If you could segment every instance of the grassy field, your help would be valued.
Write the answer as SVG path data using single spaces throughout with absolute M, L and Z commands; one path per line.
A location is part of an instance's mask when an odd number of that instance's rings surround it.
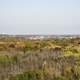
M 0 80 L 80 80 L 80 39 L 79 37 L 71 38 L 57 38 L 59 37 L 53 38 L 35 39 L 18 38 L 16 37 L 0 37 Z

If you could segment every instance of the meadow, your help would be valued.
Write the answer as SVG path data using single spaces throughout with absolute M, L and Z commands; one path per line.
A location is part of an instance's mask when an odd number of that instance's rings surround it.
M 57 38 L 59 37 L 52 38 L 34 39 L 30 39 L 22 37 L 15 37 L 9 36 L 11 37 L 0 37 L 0 80 L 80 80 L 80 37 L 70 38 L 66 37 L 68 38 L 62 37 L 64 38 Z

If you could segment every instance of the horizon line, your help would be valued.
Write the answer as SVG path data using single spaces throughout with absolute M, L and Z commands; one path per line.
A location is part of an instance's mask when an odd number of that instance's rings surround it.
M 22 36 L 27 35 L 35 35 L 33 36 L 37 35 L 42 36 L 40 35 L 45 36 L 51 36 L 54 35 L 52 36 L 61 35 L 76 35 L 74 36 L 79 35 L 80 35 L 80 34 L 69 34 L 71 33 L 67 34 L 44 34 L 32 33 L 18 33 L 14 34 L 10 33 L 0 33 L 0 35 L 14 35 L 12 36 L 20 35 L 24 35 Z

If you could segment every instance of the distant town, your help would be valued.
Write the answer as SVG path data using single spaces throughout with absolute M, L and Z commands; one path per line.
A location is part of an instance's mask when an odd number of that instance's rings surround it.
M 14 37 L 19 38 L 32 39 L 38 39 L 51 38 L 78 38 L 76 37 L 80 38 L 80 35 L 14 35 L 4 34 L 0 34 L 0 38 L 3 37 Z

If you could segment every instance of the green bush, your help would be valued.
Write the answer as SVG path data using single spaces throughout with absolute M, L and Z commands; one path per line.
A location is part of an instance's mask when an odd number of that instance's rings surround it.
M 52 80 L 65 80 L 65 78 L 61 76 L 57 77 L 53 77 L 55 78 Z

